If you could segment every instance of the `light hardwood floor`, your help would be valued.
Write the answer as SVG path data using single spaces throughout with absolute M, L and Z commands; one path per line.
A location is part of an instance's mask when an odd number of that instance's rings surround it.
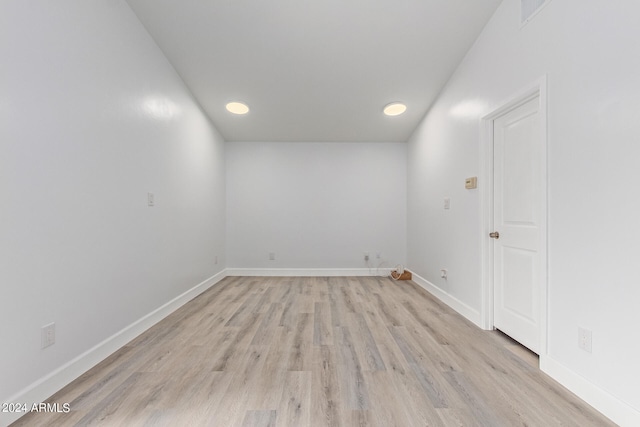
M 499 332 L 482 331 L 411 282 L 397 282 L 387 278 L 369 277 L 315 278 L 281 278 L 229 277 L 181 308 L 50 398 L 49 403 L 70 403 L 70 414 L 32 413 L 15 422 L 15 426 L 239 426 L 403 426 L 606 426 L 614 424 L 538 370 L 536 357 Z

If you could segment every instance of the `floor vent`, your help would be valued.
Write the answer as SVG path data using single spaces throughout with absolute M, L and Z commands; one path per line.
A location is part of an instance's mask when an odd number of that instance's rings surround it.
M 521 0 L 521 24 L 524 24 L 530 21 L 547 3 L 552 0 Z

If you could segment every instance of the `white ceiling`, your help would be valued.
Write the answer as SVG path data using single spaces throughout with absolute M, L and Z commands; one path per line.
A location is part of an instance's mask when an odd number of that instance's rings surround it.
M 218 129 L 227 141 L 406 141 L 499 4 L 500 0 L 126 0 L 179 73 Z M 407 103 L 407 113 L 397 117 L 385 117 L 382 108 L 393 100 Z M 225 111 L 225 103 L 235 100 L 246 102 L 251 110 L 247 116 L 235 116 Z

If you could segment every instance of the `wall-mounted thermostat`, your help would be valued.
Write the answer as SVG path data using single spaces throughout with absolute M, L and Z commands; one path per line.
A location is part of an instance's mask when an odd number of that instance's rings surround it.
M 477 188 L 477 177 L 470 177 L 465 180 L 465 188 L 468 189 L 473 189 Z

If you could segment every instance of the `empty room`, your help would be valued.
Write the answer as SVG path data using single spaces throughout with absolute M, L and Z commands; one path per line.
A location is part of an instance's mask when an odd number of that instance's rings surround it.
M 0 426 L 385 426 L 640 426 L 640 341 L 634 325 L 640 325 L 640 194 L 634 185 L 640 158 L 640 3 L 620 0 L 199 0 L 0 0 Z

